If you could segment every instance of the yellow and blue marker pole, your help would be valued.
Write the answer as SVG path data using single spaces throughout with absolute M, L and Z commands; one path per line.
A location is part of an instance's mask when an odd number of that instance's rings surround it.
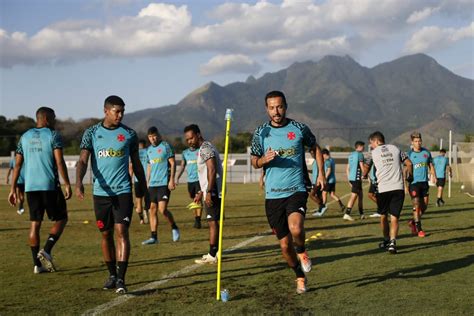
M 225 114 L 226 126 L 225 144 L 224 155 L 223 170 L 222 189 L 220 210 L 219 233 L 218 252 L 218 259 L 217 280 L 217 284 L 216 299 L 219 300 L 221 299 L 221 290 L 220 292 L 221 284 L 221 278 L 222 248 L 223 235 L 224 213 L 225 204 L 226 186 L 227 168 L 228 152 L 230 133 L 231 124 L 233 111 L 232 109 L 226 109 L 226 116 Z

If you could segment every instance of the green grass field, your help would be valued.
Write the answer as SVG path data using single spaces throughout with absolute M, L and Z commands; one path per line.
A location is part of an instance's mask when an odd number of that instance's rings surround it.
M 313 260 L 313 271 L 308 274 L 309 293 L 302 295 L 295 295 L 294 273 L 283 262 L 275 236 L 269 235 L 263 204 L 264 200 L 256 185 L 231 184 L 228 189 L 224 238 L 224 250 L 244 242 L 249 243 L 223 255 L 222 286 L 230 291 L 230 301 L 224 303 L 215 300 L 217 266 L 196 266 L 193 261 L 208 251 L 208 231 L 205 225 L 201 231 L 192 228 L 193 220 L 191 212 L 183 207 L 189 203 L 185 186 L 181 186 L 173 193 L 170 207 L 181 230 L 182 238 L 178 243 L 171 242 L 171 231 L 164 219 L 160 216 L 159 245 L 142 246 L 140 242 L 149 237 L 149 227 L 138 224 L 138 217 L 134 216 L 131 228 L 132 251 L 127 279 L 130 295 L 120 296 L 100 289 L 108 274 L 102 262 L 99 231 L 95 228 L 90 189 L 86 201 L 80 202 L 74 198 L 69 203 L 70 220 L 62 237 L 54 249 L 53 254 L 59 272 L 34 275 L 27 238 L 29 226 L 28 215 L 19 216 L 6 200 L 8 187 L 0 187 L 1 202 L 0 243 L 1 263 L 0 314 L 82 314 L 103 304 L 112 303 L 100 310 L 107 314 L 211 314 L 215 315 L 268 314 L 332 314 L 447 315 L 472 314 L 474 291 L 474 200 L 460 193 L 455 184 L 452 199 L 446 199 L 446 206 L 437 209 L 431 202 L 423 223 L 427 238 L 411 237 L 406 223 L 411 213 L 407 197 L 398 242 L 399 254 L 391 255 L 376 248 L 381 236 L 377 218 L 350 223 L 342 221 L 338 208 L 333 203 L 324 218 L 307 217 L 306 229 L 309 253 Z M 47 235 L 50 223 L 45 220 L 42 231 L 42 246 Z M 342 196 L 348 192 L 348 187 L 342 182 L 338 187 L 338 194 Z M 374 210 L 374 205 L 366 201 L 366 210 Z M 309 201 L 310 210 L 316 206 Z M 431 194 L 434 201 L 435 192 L 432 188 Z M 313 238 L 319 232 L 321 237 Z

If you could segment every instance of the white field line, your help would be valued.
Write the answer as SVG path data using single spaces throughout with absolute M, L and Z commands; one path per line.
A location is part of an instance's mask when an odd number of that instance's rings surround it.
M 149 283 L 138 289 L 133 292 L 137 292 L 157 289 L 161 285 L 162 285 L 175 278 L 180 276 L 191 272 L 202 266 L 201 264 L 193 264 L 184 267 L 180 270 L 171 273 L 164 276 L 160 279 L 156 281 Z M 114 307 L 122 304 L 135 297 L 135 295 L 131 294 L 124 295 L 118 296 L 116 298 L 106 303 L 100 305 L 84 312 L 82 315 L 98 315 L 105 312 Z M 267 236 L 272 231 L 266 231 L 265 233 L 257 235 L 241 242 L 236 245 L 224 250 L 224 252 L 231 252 L 244 247 L 263 238 Z M 349 193 L 339 198 L 342 200 L 351 194 Z M 335 202 L 335 199 L 330 202 L 326 204 L 329 205 Z

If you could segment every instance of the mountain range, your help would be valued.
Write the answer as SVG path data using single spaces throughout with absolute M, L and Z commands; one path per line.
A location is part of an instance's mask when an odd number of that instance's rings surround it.
M 408 145 L 410 131 L 417 130 L 422 132 L 426 145 L 437 144 L 439 137 L 447 139 L 448 129 L 453 129 L 455 138 L 462 138 L 465 133 L 474 132 L 474 80 L 458 76 L 439 64 L 432 58 L 423 54 L 408 55 L 370 68 L 362 66 L 349 56 L 327 56 L 318 61 L 297 62 L 285 69 L 272 73 L 267 73 L 258 78 L 251 76 L 244 82 L 236 82 L 223 86 L 210 82 L 185 96 L 177 105 L 159 106 L 127 114 L 123 122 L 144 135 L 149 126 L 156 125 L 166 137 L 182 136 L 183 126 L 193 123 L 198 124 L 206 138 L 210 139 L 224 135 L 225 127 L 224 119 L 226 108 L 234 108 L 234 119 L 232 123 L 232 133 L 243 132 L 253 132 L 256 126 L 267 120 L 264 99 L 266 93 L 272 90 L 282 90 L 285 94 L 289 105 L 287 116 L 307 124 L 323 146 L 350 146 L 357 139 L 365 140 L 371 131 L 381 130 L 392 143 Z

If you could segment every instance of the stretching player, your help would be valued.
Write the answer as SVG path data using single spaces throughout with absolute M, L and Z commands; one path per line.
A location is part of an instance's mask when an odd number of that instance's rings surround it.
M 103 287 L 104 290 L 116 289 L 116 293 L 122 294 L 127 292 L 125 278 L 130 252 L 129 227 L 133 213 L 133 201 L 130 175 L 129 170 L 129 161 L 131 161 L 133 171 L 137 178 L 142 194 L 146 189 L 146 181 L 144 171 L 139 158 L 138 139 L 135 131 L 120 123 L 124 117 L 125 105 L 124 101 L 119 96 L 110 96 L 105 99 L 104 106 L 104 120 L 88 128 L 84 133 L 80 146 L 81 150 L 76 172 L 76 195 L 80 200 L 84 200 L 84 192 L 83 179 L 86 173 L 89 157 L 91 158 L 92 171 L 94 176 L 93 191 L 94 208 L 97 226 L 102 235 L 101 246 L 104 260 L 110 274 Z M 116 237 L 116 245 L 114 241 L 114 233 Z
M 18 200 L 18 208 L 17 213 L 21 216 L 24 212 L 24 197 L 25 189 L 24 170 L 25 170 L 24 166 L 20 169 L 20 174 L 17 183 L 17 188 L 16 193 Z M 9 185 L 9 180 L 12 173 L 14 169 L 16 162 L 16 161 L 15 157 L 10 160 L 10 162 L 9 167 L 6 178 L 6 184 Z
M 251 162 L 253 167 L 257 169 L 264 167 L 265 171 L 265 184 L 266 198 L 265 205 L 268 222 L 278 238 L 283 256 L 296 275 L 296 293 L 301 294 L 307 292 L 305 272 L 310 272 L 312 267 L 311 260 L 307 253 L 305 246 L 305 237 L 304 222 L 308 194 L 306 190 L 305 179 L 307 172 L 304 159 L 305 147 L 314 150 L 319 170 L 317 184 L 324 188 L 325 182 L 324 171 L 322 170 L 323 162 L 319 147 L 313 134 L 307 126 L 286 117 L 287 105 L 285 95 L 279 91 L 272 91 L 267 94 L 265 98 L 266 111 L 271 121 L 258 126 L 254 133 L 251 148 Z
M 150 198 L 151 202 L 149 216 L 151 234 L 150 238 L 142 242 L 143 245 L 155 244 L 158 243 L 158 233 L 157 235 L 158 222 L 157 209 L 168 221 L 172 230 L 172 240 L 175 242 L 180 239 L 180 233 L 172 214 L 167 207 L 170 199 L 171 191 L 177 188 L 174 181 L 176 168 L 174 151 L 168 142 L 162 140 L 161 136 L 157 128 L 153 126 L 148 129 L 148 137 L 150 145 L 147 149 L 148 169 L 147 174 Z
M 347 176 L 351 187 L 351 195 L 347 205 L 346 211 L 342 219 L 352 221 L 355 219 L 350 215 L 353 205 L 358 198 L 358 207 L 359 211 L 360 219 L 364 219 L 365 217 L 363 209 L 363 203 L 362 180 L 362 171 L 364 167 L 364 159 L 363 152 L 365 143 L 361 141 L 357 141 L 355 144 L 355 151 L 350 154 L 348 160 L 346 171 Z
M 415 132 L 411 134 L 412 149 L 408 153 L 409 158 L 413 164 L 413 180 L 405 190 L 409 192 L 412 199 L 413 207 L 413 220 L 408 221 L 411 229 L 412 235 L 418 235 L 418 237 L 425 237 L 425 233 L 422 228 L 421 221 L 422 216 L 427 208 L 429 200 L 429 186 L 428 182 L 429 173 L 431 172 L 434 182 L 437 182 L 436 176 L 434 170 L 431 153 L 426 149 L 422 147 L 422 138 L 420 133 Z
M 62 141 L 58 132 L 54 130 L 55 122 L 55 113 L 53 109 L 46 107 L 40 107 L 36 113 L 36 127 L 29 130 L 21 136 L 16 152 L 16 162 L 13 174 L 11 189 L 8 197 L 10 204 L 14 206 L 18 202 L 17 185 L 21 169 L 25 169 L 25 189 L 29 207 L 31 226 L 30 225 L 29 241 L 33 259 L 35 274 L 56 271 L 53 263 L 51 253 L 52 249 L 60 237 L 66 225 L 68 218 L 66 202 L 71 196 L 71 188 L 62 150 Z M 43 249 L 39 250 L 40 238 L 40 230 L 45 210 L 50 220 L 55 221 Z M 65 196 L 62 192 L 58 175 L 58 170 L 65 184 Z
M 437 191 L 437 200 L 436 205 L 439 207 L 445 204 L 443 197 L 443 192 L 445 184 L 446 174 L 450 177 L 452 176 L 452 172 L 449 164 L 449 160 L 446 156 L 446 150 L 442 149 L 439 152 L 439 156 L 433 158 L 433 162 L 436 174 L 437 182 L 436 181 Z
M 329 150 L 324 149 L 321 151 L 324 159 L 324 166 L 325 178 L 327 179 L 327 183 L 323 189 L 322 196 L 322 206 L 319 212 L 313 215 L 316 216 L 323 216 L 328 209 L 326 205 L 327 201 L 327 194 L 330 193 L 331 197 L 336 201 L 337 201 L 339 205 L 342 213 L 346 209 L 340 198 L 335 194 L 336 186 L 335 165 L 335 161 L 331 158 Z

